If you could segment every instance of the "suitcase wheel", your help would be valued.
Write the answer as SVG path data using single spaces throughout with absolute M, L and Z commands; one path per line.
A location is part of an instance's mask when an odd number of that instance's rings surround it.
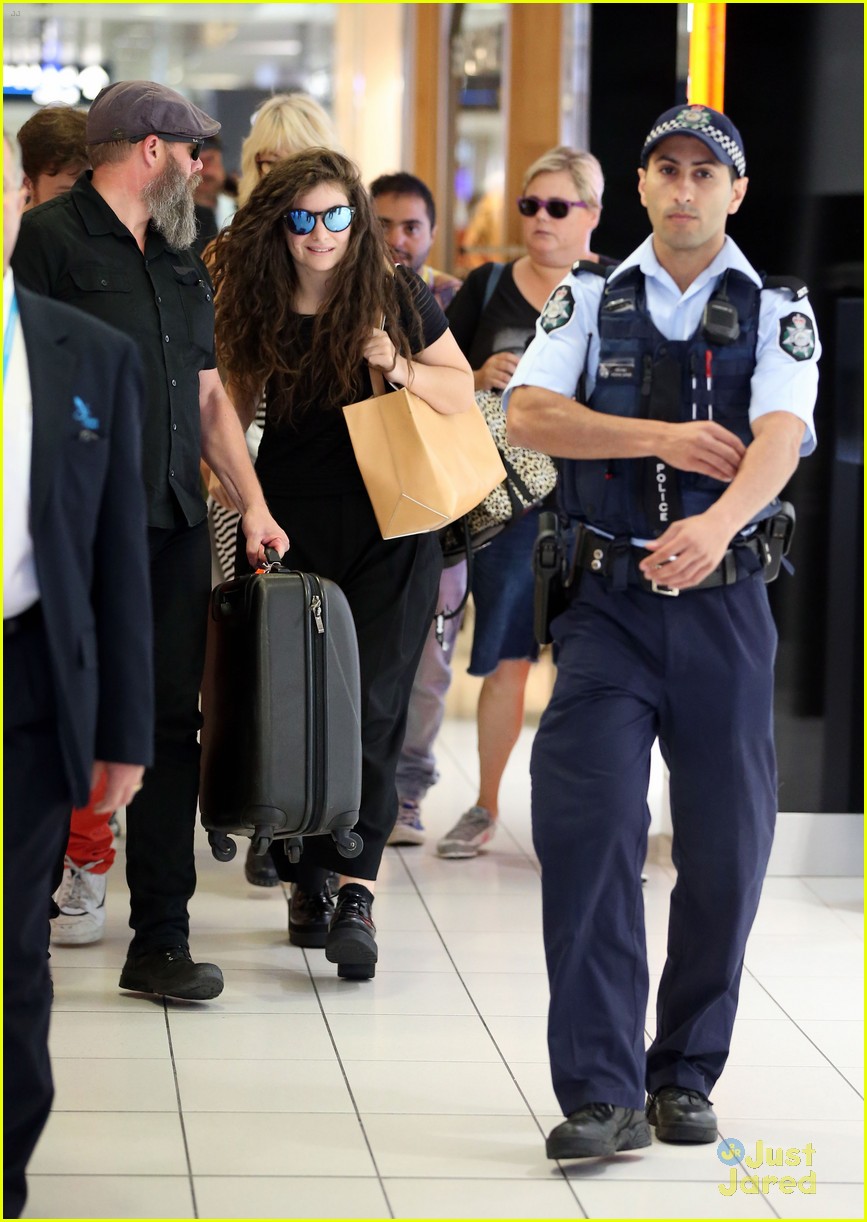
M 251 838 L 251 845 L 252 851 L 255 855 L 260 856 L 264 855 L 268 850 L 273 838 L 270 833 L 259 833 Z
M 209 841 L 213 856 L 219 861 L 229 862 L 235 857 L 237 851 L 237 847 L 235 843 L 231 838 L 215 833 L 209 833 Z
M 363 841 L 360 835 L 351 830 L 343 828 L 335 830 L 331 834 L 340 855 L 349 858 L 353 858 L 359 855 L 363 847 Z
M 284 851 L 290 863 L 297 864 L 300 860 L 303 847 L 302 840 L 298 837 L 290 837 L 283 840 Z

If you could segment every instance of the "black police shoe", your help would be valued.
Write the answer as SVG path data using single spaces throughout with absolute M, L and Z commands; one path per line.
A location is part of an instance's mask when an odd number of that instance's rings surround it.
M 255 854 L 251 844 L 247 851 L 244 868 L 245 875 L 247 882 L 254 886 L 263 887 L 276 887 L 280 881 L 270 853 L 259 855 Z
M 292 886 L 289 904 L 289 943 L 296 946 L 323 949 L 334 912 L 334 903 L 327 885 L 320 893 L 307 893 L 296 884 Z
M 709 1100 L 699 1091 L 676 1086 L 665 1086 L 650 1096 L 647 1107 L 647 1117 L 650 1124 L 655 1127 L 657 1139 L 674 1143 L 714 1143 L 718 1137 L 717 1119 Z
M 210 963 L 194 963 L 187 948 L 178 947 L 128 956 L 119 980 L 119 987 L 136 992 L 149 993 L 186 1000 L 209 1000 L 217 997 L 222 991 L 224 986 L 223 975 L 218 966 Z
M 602 1103 L 591 1103 L 574 1112 L 562 1123 L 553 1129 L 546 1141 L 546 1155 L 553 1159 L 570 1159 L 611 1155 L 617 1152 L 643 1148 L 651 1145 L 651 1135 L 643 1111 Z
M 325 943 L 325 954 L 329 962 L 337 963 L 337 976 L 348 979 L 369 979 L 373 977 L 378 956 L 374 925 L 371 915 L 371 908 L 374 898 L 371 892 L 361 884 L 345 884 L 338 891 L 335 910 Z

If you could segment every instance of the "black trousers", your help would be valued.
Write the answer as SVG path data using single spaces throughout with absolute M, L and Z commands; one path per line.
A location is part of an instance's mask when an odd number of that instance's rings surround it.
M 437 536 L 421 535 L 386 541 L 382 539 L 366 492 L 359 492 L 312 498 L 268 498 L 270 510 L 289 536 L 291 547 L 285 562 L 293 568 L 316 573 L 339 584 L 351 608 L 358 637 L 361 679 L 362 792 L 358 830 L 365 844 L 357 859 L 341 858 L 330 836 L 307 837 L 300 864 L 291 866 L 279 841 L 272 846 L 272 856 L 281 879 L 298 882 L 305 890 L 320 890 L 328 869 L 375 880 L 385 845 L 397 817 L 395 774 L 404 735 L 410 695 L 414 677 L 435 608 L 442 562 Z
M 554 1089 L 565 1115 L 593 1101 L 643 1109 L 647 1092 L 670 1084 L 710 1094 L 726 1063 L 736 1011 L 745 945 L 756 912 L 772 842 L 776 811 L 776 773 L 772 718 L 776 634 L 758 561 L 748 553 L 740 562 L 752 576 L 730 586 L 665 597 L 634 588 L 613 591 L 600 576 L 582 573 L 578 597 L 551 626 L 559 651 L 556 685 L 535 739 L 531 759 L 533 837 L 542 868 L 543 926 L 551 994 L 548 1035 Z M 658 992 L 656 1035 L 647 1053 L 643 1045 L 648 981 L 640 874 L 647 848 L 649 755 L 656 737 L 671 774 L 672 854 L 678 877 L 671 898 L 666 962 Z
M 130 925 L 134 932 L 130 953 L 139 953 L 187 944 L 189 933 L 188 902 L 195 890 L 194 837 L 197 808 L 200 751 L 198 733 L 201 723 L 199 695 L 203 671 L 210 579 L 210 550 L 207 522 L 191 527 L 185 525 L 172 529 L 148 529 L 154 629 L 155 721 L 154 766 L 145 772 L 143 789 L 127 809 L 126 874 L 130 892 Z
M 39 621 L 4 642 L 4 1026 L 4 1218 L 19 1217 L 26 1199 L 25 1169 L 48 1117 L 54 1093 L 48 1050 L 48 1033 L 52 994 L 48 963 L 49 915 L 47 898 L 52 890 L 54 867 L 68 840 L 72 798 L 61 753 L 53 685 L 47 661 L 47 638 Z

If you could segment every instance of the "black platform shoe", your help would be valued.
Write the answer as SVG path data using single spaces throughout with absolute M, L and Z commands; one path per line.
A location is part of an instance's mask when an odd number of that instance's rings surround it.
M 270 888 L 278 885 L 280 880 L 269 852 L 261 855 L 254 854 L 252 844 L 248 847 L 244 869 L 246 879 L 251 885 Z
M 374 897 L 368 889 L 360 884 L 346 884 L 338 891 L 335 911 L 325 943 L 326 958 L 337 965 L 337 976 L 348 979 L 369 979 L 374 976 L 378 954 L 375 936 L 376 929 L 371 916 L 371 909 Z
M 326 944 L 326 939 L 334 912 L 334 903 L 327 885 L 321 892 L 309 893 L 300 888 L 298 884 L 293 884 L 289 901 L 289 941 L 292 945 L 309 948 L 323 948 Z

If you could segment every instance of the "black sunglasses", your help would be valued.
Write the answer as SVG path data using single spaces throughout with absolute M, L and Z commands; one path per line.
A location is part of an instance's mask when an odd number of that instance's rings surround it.
M 334 233 L 345 231 L 351 223 L 356 210 L 355 206 L 345 205 L 338 205 L 327 210 L 314 212 L 304 209 L 293 209 L 284 214 L 283 219 L 286 226 L 293 235 L 298 236 L 308 235 L 314 230 L 317 218 L 321 217 L 325 227 L 329 232 Z
M 526 217 L 534 217 L 540 209 L 544 208 L 551 219 L 564 219 L 568 214 L 571 207 L 588 208 L 588 204 L 583 201 L 569 201 L 558 198 L 544 199 L 533 196 L 520 197 L 517 201 L 519 212 Z
M 188 137 L 173 135 L 159 132 L 149 133 L 155 135 L 165 142 L 186 144 L 189 149 L 191 160 L 197 161 L 204 143 L 204 139 L 193 140 Z M 130 143 L 138 143 L 147 138 L 147 134 L 130 140 Z

